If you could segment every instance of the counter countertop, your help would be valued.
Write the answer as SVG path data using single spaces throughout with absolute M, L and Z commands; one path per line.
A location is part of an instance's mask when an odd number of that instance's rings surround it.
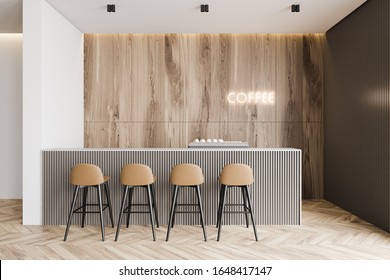
M 61 148 L 41 149 L 41 151 L 299 151 L 302 149 L 284 147 L 286 148 L 219 148 L 215 147 L 209 148 L 200 148 L 195 148 Z

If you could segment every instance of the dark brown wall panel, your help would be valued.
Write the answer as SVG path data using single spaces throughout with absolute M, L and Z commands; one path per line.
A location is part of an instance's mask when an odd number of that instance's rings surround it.
M 186 147 L 194 138 L 218 138 L 247 141 L 251 147 L 290 147 L 303 149 L 303 193 L 305 198 L 323 198 L 323 135 L 322 131 L 323 79 L 323 58 L 324 34 L 277 35 L 265 34 L 118 34 L 85 34 L 85 146 L 89 148 L 120 147 Z M 227 97 L 228 92 L 274 92 L 274 104 L 228 104 Z
M 390 142 L 390 74 L 389 70 L 390 36 L 390 5 L 388 0 L 370 0 L 326 33 L 325 88 L 325 108 L 324 112 L 325 138 L 325 198 L 364 219 L 390 232 L 390 182 L 389 178 Z

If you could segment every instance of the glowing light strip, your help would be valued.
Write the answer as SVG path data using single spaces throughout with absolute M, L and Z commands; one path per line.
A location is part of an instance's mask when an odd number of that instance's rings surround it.
M 23 35 L 23 33 L 0 33 L 0 37 L 6 38 L 7 37 L 22 37 Z

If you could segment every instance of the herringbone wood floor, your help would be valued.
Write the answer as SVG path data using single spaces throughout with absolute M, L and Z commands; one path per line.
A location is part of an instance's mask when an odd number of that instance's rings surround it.
M 323 200 L 303 200 L 303 222 L 301 226 L 257 226 L 259 241 L 255 243 L 252 229 L 244 226 L 224 226 L 222 229 L 221 242 L 216 241 L 216 228 L 212 226 L 207 226 L 208 242 L 203 241 L 201 228 L 197 226 L 182 226 L 178 225 L 172 230 L 169 242 L 165 242 L 166 226 L 161 226 L 157 231 L 157 240 L 153 243 L 149 226 L 132 226 L 127 229 L 123 227 L 120 234 L 118 242 L 114 241 L 115 229 L 106 226 L 106 242 L 101 242 L 99 226 L 88 226 L 82 230 L 79 226 L 71 226 L 68 242 L 62 242 L 65 226 L 25 226 L 21 225 L 22 202 L 18 200 L 0 200 L 0 259 L 86 259 L 91 260 L 110 259 L 206 259 L 210 260 L 219 259 L 274 259 L 390 259 L 390 234 L 383 231 L 347 212 Z

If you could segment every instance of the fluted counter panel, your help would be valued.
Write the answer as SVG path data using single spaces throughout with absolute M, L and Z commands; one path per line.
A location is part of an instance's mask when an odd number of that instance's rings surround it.
M 158 210 L 160 224 L 167 224 L 169 210 L 173 188 L 169 183 L 170 171 L 174 165 L 182 163 L 191 163 L 199 165 L 203 170 L 205 181 L 201 188 L 205 212 L 206 225 L 216 224 L 219 184 L 218 177 L 223 167 L 228 164 L 235 163 L 249 164 L 253 169 L 255 182 L 250 188 L 255 214 L 256 224 L 265 225 L 297 225 L 301 223 L 301 149 L 285 149 L 156 149 L 108 149 L 42 150 L 42 171 L 43 223 L 47 225 L 52 224 L 66 224 L 68 212 L 70 208 L 73 190 L 69 180 L 71 167 L 79 163 L 92 163 L 101 167 L 105 175 L 111 176 L 110 182 L 111 196 L 115 221 L 117 219 L 123 189 L 119 182 L 120 171 L 123 166 L 130 163 L 141 163 L 150 166 L 157 178 L 155 185 Z M 199 224 L 199 215 L 194 214 L 177 214 L 176 224 Z M 245 224 L 244 214 L 227 214 L 225 218 L 225 224 Z M 132 214 L 130 224 L 149 224 L 149 216 L 145 214 Z M 179 201 L 196 201 L 192 190 L 184 190 L 180 193 Z M 145 193 L 141 189 L 134 192 L 134 202 L 147 202 Z M 241 203 L 241 193 L 230 190 L 230 203 Z M 97 215 L 89 214 L 86 219 L 86 224 L 99 224 Z M 81 220 L 81 215 L 75 215 L 74 223 L 79 224 Z M 88 197 L 96 198 L 93 189 Z

